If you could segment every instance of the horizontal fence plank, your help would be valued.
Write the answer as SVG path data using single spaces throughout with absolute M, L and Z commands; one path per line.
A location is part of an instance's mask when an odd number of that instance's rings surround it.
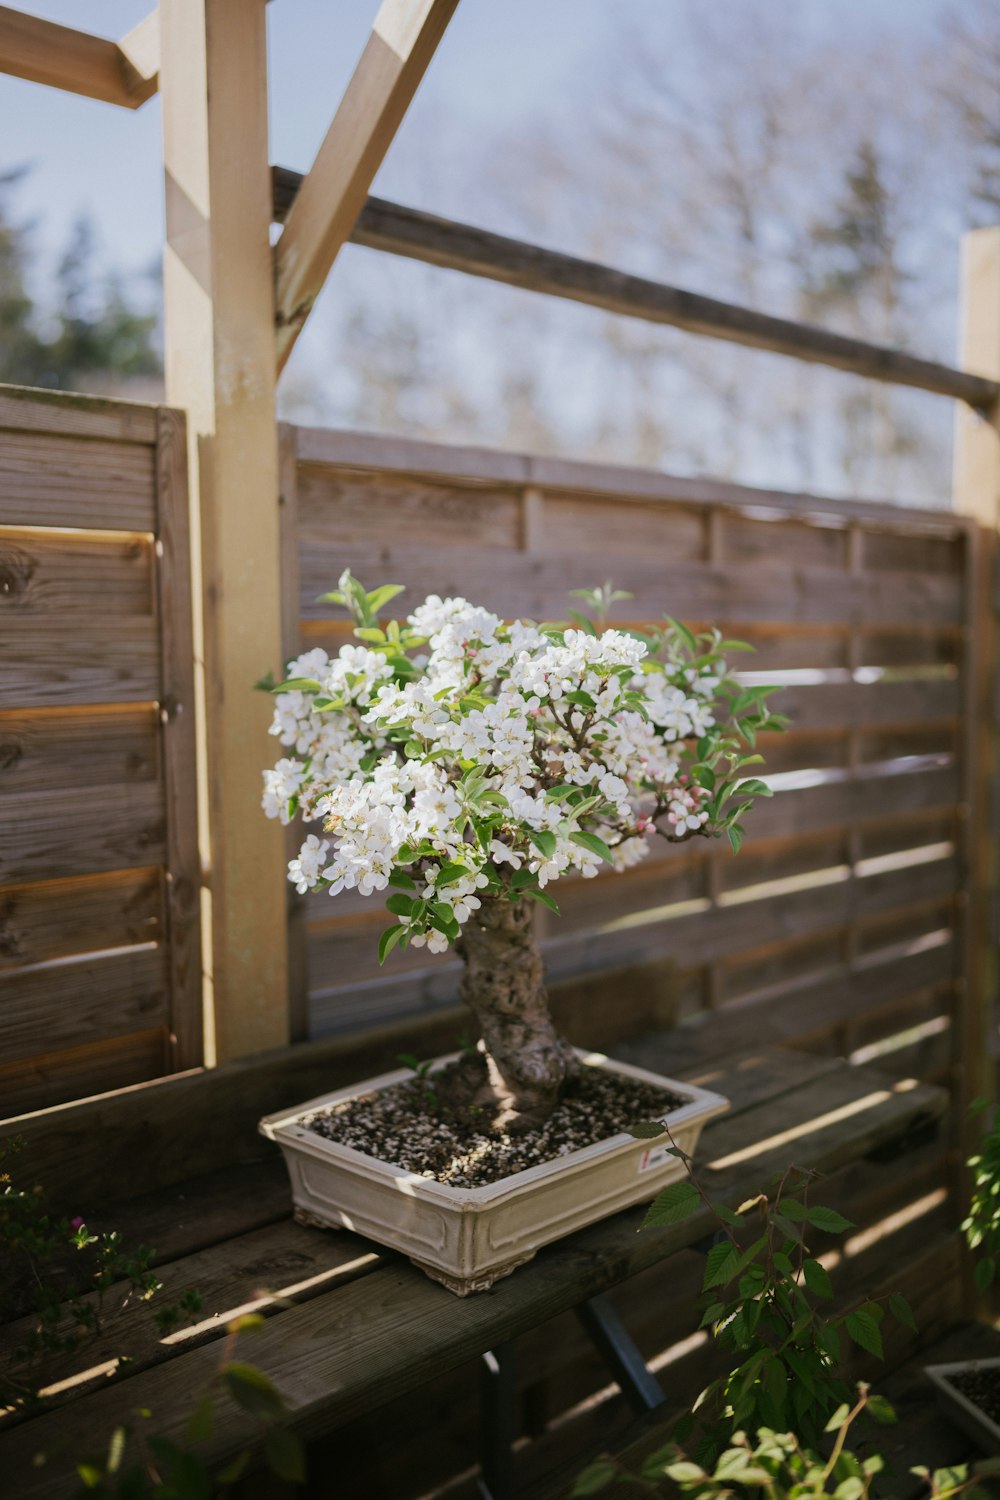
M 317 536 L 329 542 L 350 543 L 360 535 L 391 534 L 398 545 L 426 541 L 429 531 L 445 546 L 474 545 L 513 549 L 520 547 L 522 531 L 520 495 L 505 490 L 488 488 L 463 489 L 397 476 L 390 477 L 353 475 L 317 467 L 299 466 L 298 487 L 300 534 L 305 537 Z
M 165 815 L 160 788 L 154 782 L 119 786 L 99 785 L 80 791 L 32 792 L 0 797 L 0 886 L 160 864 L 163 860 Z
M 145 532 L 155 531 L 154 451 L 152 447 L 44 433 L 19 433 L 0 430 L 0 524 L 15 526 L 46 526 Z
M 722 623 L 736 627 L 745 622 L 852 624 L 863 626 L 905 625 L 915 617 L 937 627 L 962 622 L 962 590 L 958 581 L 946 576 L 889 574 L 876 590 L 869 578 L 828 569 L 803 568 L 788 574 L 775 569 L 660 563 L 635 560 L 625 580 L 635 600 L 628 605 L 633 618 L 657 619 L 667 612 L 693 623 Z M 558 559 L 525 555 L 513 569 L 501 569 L 497 555 L 478 547 L 396 546 L 394 542 L 334 544 L 312 538 L 300 550 L 301 612 L 306 619 L 329 618 L 330 606 L 317 602 L 321 594 L 331 589 L 346 565 L 370 588 L 383 582 L 405 583 L 418 603 L 426 594 L 461 595 L 509 617 L 566 618 L 571 589 L 587 586 L 594 565 L 589 555 L 565 553 Z
M 47 1052 L 61 1050 L 85 1043 L 99 1035 L 103 1041 L 168 1024 L 169 1004 L 164 949 L 152 945 L 147 948 L 123 950 L 109 955 L 46 965 L 5 975 L 0 1003 L 0 1056 L 7 1062 L 36 1055 L 41 1042 Z
M 37 620 L 60 614 L 93 614 L 96 621 L 105 616 L 139 616 L 153 613 L 153 543 L 145 538 L 62 533 L 0 527 L 0 632 L 8 620 L 27 615 Z
M 660 470 L 444 443 L 331 428 L 294 427 L 299 464 L 438 479 L 468 486 L 490 483 L 600 496 L 628 502 L 642 501 L 656 505 L 675 503 L 706 509 L 766 510 L 791 514 L 798 520 L 808 519 L 824 525 L 842 525 L 851 520 L 891 532 L 952 538 L 968 536 L 973 528 L 968 518 L 950 509 L 915 508 L 882 501 L 865 501 L 800 492 L 778 491 L 715 478 L 670 475 Z
M 49 434 L 59 437 L 71 436 L 154 445 L 157 433 L 157 409 L 146 404 L 39 389 L 0 385 L 0 428 Z
M 34 610 L 9 618 L 0 606 L 0 649 L 4 657 L 0 672 L 4 704 L 23 707 L 154 702 L 160 698 L 161 669 L 156 621 L 150 616 L 124 617 L 96 614 L 91 615 L 81 612 L 39 616 Z
M 77 1100 L 147 1082 L 162 1076 L 166 1066 L 166 1040 L 162 1026 L 127 1037 L 87 1043 L 82 1046 L 60 1051 L 49 1051 L 10 1063 L 0 1062 L 0 1119 L 44 1110 L 69 1100 Z M 23 1133 L 30 1146 L 34 1139 L 30 1116 Z
M 36 884 L 0 888 L 0 972 L 76 954 L 161 941 L 163 934 L 163 897 L 161 872 L 154 868 L 90 877 L 54 880 Z
M 829 683 L 781 688 L 769 701 L 770 708 L 788 716 L 795 730 L 837 729 L 847 731 L 858 728 L 885 725 L 917 724 L 957 718 L 961 711 L 960 683 L 950 680 L 918 681 L 889 681 Z
M 0 710 L 0 795 L 16 793 L 158 781 L 160 770 L 159 712 L 152 704 L 136 704 L 125 707 L 75 708 L 45 708 L 36 711 Z
M 689 913 L 683 907 L 631 909 L 628 915 L 600 924 L 591 911 L 575 932 L 557 924 L 542 945 L 549 974 L 554 977 L 668 959 L 680 969 L 690 968 L 710 957 L 715 961 L 740 953 L 799 940 L 901 907 L 909 908 L 952 895 L 958 888 L 957 862 L 947 856 L 907 869 L 839 879 L 823 886 L 711 908 L 705 902 Z M 352 931 L 330 927 L 309 933 L 309 968 L 311 988 L 319 995 L 331 995 L 336 986 L 367 978 L 377 983 L 378 970 L 376 951 L 378 923 Z M 418 951 L 387 961 L 384 982 L 406 985 L 410 976 L 396 980 L 402 964 L 412 968 L 413 1005 L 442 1003 L 456 995 L 460 963 L 444 955 L 434 966 Z M 367 975 L 359 971 L 366 946 L 370 951 Z

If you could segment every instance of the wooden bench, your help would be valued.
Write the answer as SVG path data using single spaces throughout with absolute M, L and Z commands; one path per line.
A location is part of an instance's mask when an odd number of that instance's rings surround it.
M 259 1160 L 234 1163 L 106 1210 L 106 1223 L 120 1229 L 127 1243 L 156 1244 L 164 1301 L 174 1302 L 190 1287 L 200 1291 L 204 1308 L 191 1325 L 161 1339 L 142 1308 L 111 1317 L 101 1337 L 60 1372 L 79 1382 L 56 1398 L 56 1406 L 28 1420 L 0 1421 L 0 1495 L 21 1499 L 67 1495 L 77 1483 L 70 1458 L 99 1451 L 115 1426 L 141 1407 L 152 1411 L 149 1428 L 181 1440 L 187 1416 L 216 1366 L 224 1324 L 239 1311 L 261 1310 L 268 1320 L 241 1348 L 239 1355 L 262 1368 L 283 1392 L 295 1429 L 314 1439 L 512 1341 L 706 1238 L 716 1227 L 705 1209 L 678 1225 L 640 1233 L 641 1208 L 601 1222 L 553 1246 L 487 1294 L 458 1301 L 402 1259 L 348 1233 L 315 1230 L 293 1223 L 283 1164 L 271 1151 Z M 702 1179 L 713 1199 L 733 1204 L 767 1183 L 790 1162 L 828 1172 L 936 1128 L 948 1097 L 940 1087 L 891 1080 L 869 1068 L 772 1047 L 675 1070 L 727 1094 L 733 1109 L 707 1129 L 699 1153 Z M 255 1425 L 233 1403 L 219 1402 L 213 1434 L 201 1450 L 218 1464 L 250 1441 Z M 283 1098 L 266 1088 L 240 1092 L 242 1111 L 261 1112 L 291 1102 L 286 1079 Z M 72 1152 L 72 1111 L 43 1145 L 57 1178 L 58 1142 Z M 144 1106 L 138 1090 L 131 1102 L 132 1153 L 142 1162 Z M 214 1101 L 231 1089 L 232 1069 L 204 1083 Z M 103 1366 L 123 1351 L 132 1358 L 127 1371 L 111 1378 Z M 146 1119 L 151 1158 L 160 1148 L 156 1127 Z M 93 1146 L 77 1134 L 80 1160 Z M 120 1157 L 123 1143 L 116 1137 L 106 1151 Z M 42 1468 L 33 1462 L 40 1451 L 53 1456 Z M 19 1329 L 9 1326 L 3 1340 L 16 1343 Z M 671 1301 L 671 1283 L 663 1281 L 664 1307 Z

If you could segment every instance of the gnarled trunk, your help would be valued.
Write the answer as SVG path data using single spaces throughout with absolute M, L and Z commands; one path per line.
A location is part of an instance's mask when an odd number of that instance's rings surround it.
M 514 902 L 488 897 L 465 925 L 457 949 L 466 962 L 459 995 L 476 1015 L 488 1069 L 487 1094 L 478 1101 L 494 1109 L 497 1122 L 513 1128 L 540 1123 L 554 1107 L 567 1080 L 577 1071 L 577 1060 L 569 1044 L 559 1036 L 550 1017 L 543 979 L 543 960 L 533 933 L 531 903 L 525 898 Z

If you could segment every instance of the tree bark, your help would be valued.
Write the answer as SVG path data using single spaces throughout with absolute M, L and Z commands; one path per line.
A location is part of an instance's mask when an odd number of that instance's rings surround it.
M 484 1095 L 477 1101 L 494 1108 L 496 1122 L 508 1128 L 528 1128 L 543 1121 L 555 1106 L 568 1079 L 576 1073 L 579 1064 L 571 1047 L 557 1032 L 549 1012 L 543 977 L 543 960 L 533 933 L 531 903 L 526 899 L 511 901 L 488 897 L 464 927 L 458 949 L 465 962 L 459 997 L 472 1009 L 481 1030 L 481 1047 L 487 1063 L 488 1081 Z

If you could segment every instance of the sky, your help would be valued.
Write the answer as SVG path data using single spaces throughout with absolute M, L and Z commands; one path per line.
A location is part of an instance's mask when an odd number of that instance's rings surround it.
M 437 130 L 480 133 L 484 142 L 538 110 L 579 109 L 581 75 L 596 63 L 608 24 L 664 25 L 665 10 L 660 0 L 462 0 L 403 126 L 399 140 L 413 148 L 425 134 L 428 170 L 421 174 L 422 206 L 434 208 L 435 187 L 445 199 L 447 182 L 435 183 L 432 167 Z M 73 220 L 83 212 L 93 215 L 110 258 L 127 268 L 145 267 L 157 260 L 163 230 L 159 162 L 159 106 L 155 97 L 135 113 L 0 75 L 0 166 L 32 168 L 17 197 L 18 208 L 37 222 L 37 242 L 43 256 L 63 241 Z M 308 167 L 365 40 L 377 6 L 370 0 L 273 0 L 269 8 L 272 160 L 304 171 Z M 123 36 L 150 9 L 150 0 L 32 0 L 19 8 L 109 37 Z M 940 11 L 942 0 L 797 0 L 822 19 L 834 12 L 864 34 L 865 28 L 924 26 Z M 378 189 L 415 203 L 390 153 L 379 177 Z
M 402 202 L 516 233 L 499 176 L 518 169 L 508 145 L 537 116 L 557 116 L 565 127 L 605 83 L 604 50 L 617 27 L 660 28 L 670 25 L 670 0 L 462 0 L 374 186 L 374 191 Z M 106 262 L 133 275 L 132 290 L 153 298 L 163 228 L 159 103 L 155 97 L 135 113 L 0 75 L 0 172 L 26 167 L 12 204 L 17 219 L 33 221 L 34 292 L 44 302 L 47 283 L 74 220 L 86 213 L 96 224 L 99 248 Z M 271 161 L 306 171 L 367 37 L 377 0 L 273 0 L 269 6 Z M 854 36 L 860 49 L 886 31 L 905 38 L 933 25 L 947 0 L 796 0 L 809 26 Z M 26 0 L 21 9 L 109 37 L 122 36 L 148 12 L 153 0 Z M 294 355 L 289 371 L 331 371 L 330 317 L 339 291 L 335 269 Z M 483 171 L 472 212 L 448 166 L 460 146 L 465 161 L 481 142 Z M 547 242 L 571 252 L 579 248 L 555 226 Z M 587 161 L 579 160 L 580 180 L 586 184 Z M 482 286 L 485 299 L 499 289 Z M 348 249 L 344 257 L 369 254 Z

